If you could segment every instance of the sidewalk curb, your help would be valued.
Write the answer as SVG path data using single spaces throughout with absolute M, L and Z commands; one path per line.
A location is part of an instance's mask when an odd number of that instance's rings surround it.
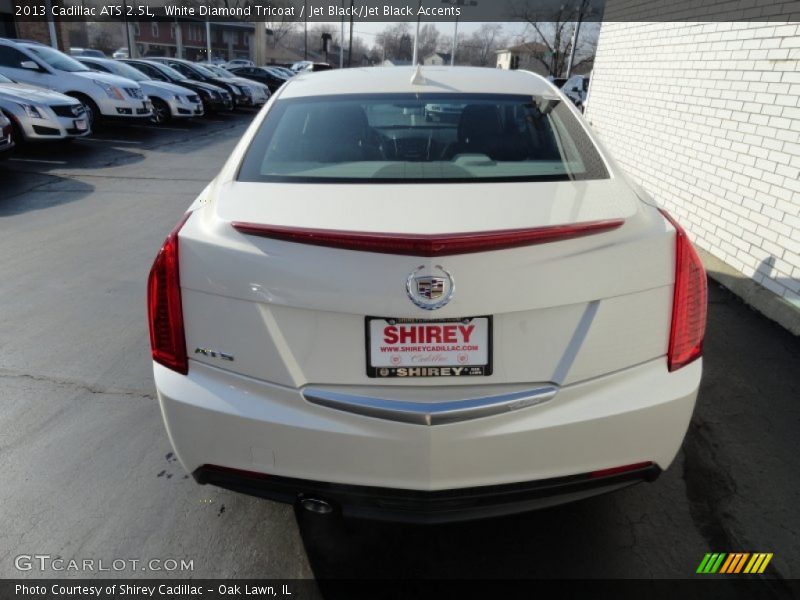
M 701 248 L 695 246 L 710 278 L 716 281 L 741 298 L 748 305 L 771 320 L 776 322 L 795 335 L 800 336 L 800 309 L 725 263 Z

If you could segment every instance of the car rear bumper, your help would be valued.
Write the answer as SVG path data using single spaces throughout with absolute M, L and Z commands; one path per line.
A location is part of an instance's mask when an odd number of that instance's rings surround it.
M 521 483 L 435 491 L 425 491 L 336 484 L 273 476 L 210 465 L 205 465 L 195 470 L 193 476 L 198 483 L 214 485 L 242 493 L 285 503 L 293 503 L 307 499 L 323 501 L 344 517 L 421 524 L 435 524 L 509 515 L 582 499 L 623 488 L 642 481 L 655 481 L 662 471 L 658 466 L 645 463 L 620 473 L 598 474 L 590 473 Z
M 155 364 L 154 371 L 161 409 L 172 445 L 185 468 L 199 479 L 262 496 L 288 498 L 296 493 L 319 493 L 318 485 L 335 486 L 332 501 L 346 505 L 354 486 L 378 488 L 377 496 L 396 495 L 422 500 L 423 508 L 449 496 L 488 486 L 523 485 L 534 496 L 511 500 L 524 509 L 576 499 L 633 482 L 628 478 L 590 482 L 569 479 L 606 469 L 648 462 L 656 469 L 667 469 L 680 447 L 693 411 L 702 368 L 699 360 L 673 373 L 668 373 L 664 357 L 608 376 L 561 388 L 553 398 L 542 404 L 492 416 L 432 426 L 393 421 L 341 411 L 307 401 L 300 390 L 270 384 L 191 361 L 187 377 Z M 231 480 L 230 475 L 208 474 L 209 465 L 270 475 L 272 483 L 279 482 L 278 491 L 261 481 L 256 485 Z M 652 477 L 649 471 L 632 480 Z M 481 503 L 491 505 L 489 493 Z

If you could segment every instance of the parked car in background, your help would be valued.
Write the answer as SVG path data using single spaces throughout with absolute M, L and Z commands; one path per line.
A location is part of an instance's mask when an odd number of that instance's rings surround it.
M 76 99 L 85 106 L 90 127 L 99 119 L 108 119 L 132 121 L 150 119 L 152 115 L 152 104 L 137 83 L 129 79 L 93 71 L 75 59 L 53 48 L 38 43 L 0 39 L 0 73 L 15 81 L 60 92 Z
M 193 90 L 170 83 L 155 80 L 136 68 L 118 60 L 80 57 L 79 61 L 90 68 L 102 72 L 110 73 L 136 81 L 153 104 L 153 112 L 152 121 L 156 124 L 164 124 L 175 118 L 179 119 L 203 116 L 204 112 L 201 99 Z
M 253 106 L 256 91 L 254 87 L 246 84 L 238 84 L 231 81 L 226 77 L 220 77 L 202 65 L 181 59 L 162 57 L 151 57 L 148 59 L 155 62 L 159 62 L 173 68 L 189 78 L 218 86 L 228 91 L 231 95 L 233 99 L 234 107 L 249 107 Z
M 130 54 L 129 53 L 129 49 L 126 47 L 122 47 L 114 51 L 111 58 L 118 59 L 122 59 L 129 58 Z
M 133 66 L 155 80 L 174 84 L 194 91 L 200 96 L 205 114 L 211 114 L 221 111 L 229 111 L 233 109 L 233 101 L 229 92 L 221 87 L 201 81 L 188 78 L 181 73 L 162 63 L 143 59 L 123 59 L 119 61 Z
M 562 92 L 583 112 L 585 102 L 587 99 L 590 80 L 590 76 L 586 75 L 575 75 L 568 79 L 561 88 Z
M 0 74 L 0 113 L 4 114 L 11 122 L 12 127 L 11 131 L 16 145 L 23 142 L 69 140 L 88 135 L 91 129 L 84 105 L 72 97 L 48 90 L 16 83 Z
M 85 57 L 106 58 L 105 53 L 99 50 L 94 49 L 74 48 L 70 48 L 69 53 L 71 56 L 78 57 Z
M 0 159 L 6 158 L 9 152 L 14 146 L 11 121 L 0 112 Z
M 296 72 L 313 71 L 323 71 L 330 70 L 334 67 L 326 63 L 318 63 L 310 61 L 298 61 L 291 66 L 291 69 Z
M 568 78 L 558 77 L 548 76 L 547 78 L 556 88 L 561 89 L 566 82 Z
M 701 379 L 707 296 L 705 269 L 682 227 L 626 178 L 576 110 L 540 76 L 522 71 L 460 67 L 440 69 L 420 83 L 413 67 L 339 70 L 291 80 L 268 110 L 261 112 L 218 174 L 169 235 L 154 261 L 148 284 L 148 311 L 155 383 L 162 413 L 176 456 L 197 481 L 286 502 L 317 512 L 431 523 L 507 514 L 584 498 L 655 478 L 674 461 L 690 423 Z M 458 120 L 448 124 L 417 118 L 430 103 L 462 107 Z
M 255 66 L 254 62 L 250 60 L 242 59 L 233 59 L 221 65 L 228 69 L 237 67 L 248 66 Z
M 286 83 L 287 79 L 279 76 L 271 71 L 264 67 L 241 67 L 231 69 L 231 73 L 235 75 L 267 86 L 271 94 L 274 94 L 280 87 Z
M 243 106 L 259 107 L 266 103 L 271 94 L 268 86 L 262 83 L 240 77 L 223 67 L 207 64 L 202 65 L 219 77 L 241 88 L 253 88 L 254 92 L 251 96 L 246 96 L 245 101 L 251 101 L 253 104 L 244 104 Z
M 265 65 L 265 68 L 269 68 L 273 70 L 276 70 L 284 75 L 288 78 L 290 78 L 297 74 L 297 72 L 291 70 L 290 68 L 281 66 L 271 65 Z

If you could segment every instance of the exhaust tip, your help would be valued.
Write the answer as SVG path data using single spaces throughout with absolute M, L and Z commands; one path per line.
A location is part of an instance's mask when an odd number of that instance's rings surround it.
M 314 514 L 327 515 L 331 514 L 334 510 L 332 505 L 328 502 L 324 500 L 316 498 L 300 498 L 300 504 L 303 509 Z

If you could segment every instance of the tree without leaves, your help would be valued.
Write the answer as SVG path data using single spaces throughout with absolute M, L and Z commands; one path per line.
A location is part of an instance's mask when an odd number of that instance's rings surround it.
M 401 22 L 386 28 L 376 36 L 375 45 L 382 59 L 411 60 L 413 52 L 413 35 L 411 31 L 411 25 L 406 22 Z
M 524 21 L 534 33 L 535 41 L 542 44 L 546 50 L 546 54 L 534 56 L 547 70 L 550 75 L 558 77 L 565 73 L 571 51 L 572 37 L 576 21 L 583 21 L 594 14 L 590 0 L 579 0 L 575 3 L 564 3 L 555 11 L 542 12 L 540 3 L 521 0 L 512 5 L 512 16 L 516 19 Z M 585 62 L 589 57 L 584 57 L 580 62 Z M 576 50 L 581 50 L 581 42 Z
M 485 23 L 468 37 L 458 44 L 456 59 L 458 64 L 469 64 L 475 66 L 494 66 L 496 62 L 496 51 L 507 45 L 507 38 L 503 36 L 503 28 L 500 24 Z
M 273 33 L 267 36 L 268 42 L 273 48 L 281 46 L 284 39 L 295 31 L 299 24 L 290 18 L 292 17 L 277 17 L 272 20 L 263 21 L 266 28 Z M 287 6 L 286 2 L 279 2 L 273 1 L 271 6 L 280 7 Z M 258 22 L 255 23 L 258 27 Z
M 440 33 L 434 24 L 427 24 L 420 27 L 418 46 L 418 50 L 420 61 L 426 57 L 436 52 L 439 44 Z

